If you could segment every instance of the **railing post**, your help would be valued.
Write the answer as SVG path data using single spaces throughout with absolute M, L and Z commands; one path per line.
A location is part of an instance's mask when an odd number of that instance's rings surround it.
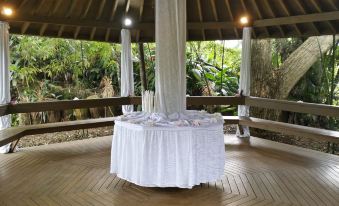
M 8 104 L 10 101 L 10 73 L 8 68 L 9 60 L 9 26 L 7 22 L 0 22 L 0 104 Z M 11 118 L 10 114 L 5 116 L 1 116 L 0 119 L 0 130 L 7 128 L 11 126 Z M 0 153 L 7 153 L 9 152 L 11 148 L 11 144 L 7 144 L 7 145 L 0 147 Z
M 245 27 L 243 28 L 242 49 L 241 63 L 240 74 L 239 91 L 240 95 L 249 96 L 250 96 L 250 79 L 251 57 L 251 34 L 252 28 L 250 27 Z M 249 128 L 248 126 L 238 126 L 237 132 L 237 136 L 240 137 L 250 137 L 250 133 Z M 243 105 L 239 105 L 238 108 L 238 116 L 244 116 L 249 117 L 249 106 Z

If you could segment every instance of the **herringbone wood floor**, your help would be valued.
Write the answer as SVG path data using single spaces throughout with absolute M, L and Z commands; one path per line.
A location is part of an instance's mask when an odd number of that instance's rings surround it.
M 232 136 L 226 136 L 226 156 L 225 173 L 221 180 L 197 186 L 190 190 L 186 189 L 166 188 L 143 188 L 125 181 L 109 173 L 111 137 L 105 137 L 58 144 L 27 148 L 13 154 L 0 155 L 0 205 L 60 205 L 64 206 L 71 205 L 149 205 L 241 205 L 339 205 L 339 157 L 259 139 L 253 137 L 250 141 L 240 140 Z

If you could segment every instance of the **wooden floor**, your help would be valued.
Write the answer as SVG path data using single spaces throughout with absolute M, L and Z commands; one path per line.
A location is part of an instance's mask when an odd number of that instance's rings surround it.
M 339 157 L 335 156 L 254 138 L 249 141 L 237 139 L 233 136 L 225 136 L 227 160 L 225 166 L 225 173 L 221 180 L 197 186 L 192 189 L 158 188 L 143 188 L 120 179 L 114 175 L 109 174 L 110 152 L 111 137 L 105 137 L 58 144 L 27 148 L 13 154 L 0 155 L 0 205 L 38 205 L 42 206 L 55 205 L 65 206 L 70 205 L 132 205 L 210 205 L 322 205 L 339 205 Z

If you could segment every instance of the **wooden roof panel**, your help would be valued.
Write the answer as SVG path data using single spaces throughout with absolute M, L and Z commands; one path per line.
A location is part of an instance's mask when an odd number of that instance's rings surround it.
M 241 39 L 241 30 L 237 22 L 240 16 L 248 14 L 253 22 L 254 31 L 253 38 L 282 37 L 333 34 L 338 33 L 339 7 L 339 0 L 187 0 L 187 14 L 188 40 Z M 133 41 L 154 41 L 154 0 L 10 0 L 0 0 L 0 6 L 9 5 L 15 9 L 15 15 L 11 17 L 0 16 L 0 21 L 8 21 L 11 27 L 10 32 L 18 34 L 27 34 L 68 38 L 73 38 L 114 42 L 118 41 L 123 18 L 127 16 L 131 17 L 135 22 L 131 28 Z
M 225 1 L 223 0 L 221 0 L 219 4 L 216 4 L 216 8 L 219 20 L 220 21 L 231 21 L 231 20 L 227 12 L 226 5 L 225 6 Z
M 211 2 L 214 2 L 215 5 L 215 1 L 213 0 L 200 0 L 201 4 L 202 13 L 203 19 L 203 21 L 209 22 L 214 21 L 216 21 L 214 15 L 214 11 L 215 12 L 217 11 L 212 8 Z M 217 13 L 215 13 L 216 17 L 217 15 Z
M 187 0 L 187 7 L 190 8 L 190 12 L 187 12 L 187 19 L 189 19 L 195 22 L 199 22 L 200 21 L 199 17 L 198 8 L 198 3 L 197 5 L 196 1 L 201 1 L 199 0 Z

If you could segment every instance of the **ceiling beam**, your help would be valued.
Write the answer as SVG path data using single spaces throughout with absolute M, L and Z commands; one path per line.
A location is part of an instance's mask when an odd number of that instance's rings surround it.
M 30 22 L 24 22 L 21 28 L 21 34 L 25 34 L 27 30 L 30 25 Z
M 80 18 L 83 19 L 85 19 L 87 16 L 93 2 L 93 0 L 89 0 L 86 5 L 85 8 L 82 13 Z M 78 35 L 81 28 L 80 26 L 77 26 L 74 32 L 74 37 L 75 39 Z M 64 27 L 60 27 L 62 28 L 61 34 L 63 31 Z M 94 28 L 93 28 L 91 32 L 92 33 Z
M 102 16 L 105 4 L 106 4 L 106 0 L 101 0 L 101 1 L 97 15 L 96 20 L 99 20 Z
M 116 23 L 104 21 L 99 21 L 84 19 L 60 18 L 50 17 L 24 16 L 18 16 L 12 17 L 7 17 L 1 16 L 0 21 L 17 22 L 31 23 L 50 24 L 70 26 L 81 27 L 90 27 L 107 28 L 119 30 L 123 27 L 120 22 Z M 336 20 L 339 20 L 339 11 L 335 11 L 331 12 L 328 12 L 294 16 L 274 18 L 268 19 L 257 20 L 253 22 L 253 27 L 262 27 L 282 25 L 287 25 L 301 23 L 307 23 Z M 224 21 L 217 22 L 187 22 L 187 29 L 230 29 L 235 28 L 235 22 L 231 21 L 226 22 Z M 135 23 L 132 29 L 154 29 L 154 23 Z
M 301 4 L 299 0 L 295 0 L 295 4 L 297 5 L 304 15 L 307 14 L 304 8 Z M 318 29 L 314 23 L 312 21 L 310 24 L 313 29 L 317 35 L 320 35 L 320 33 Z
M 71 17 L 72 14 L 74 9 L 77 4 L 77 0 L 71 0 L 71 3 L 69 8 L 65 16 L 67 18 Z
M 77 38 L 81 29 L 81 27 L 76 27 L 74 34 L 74 39 L 78 39 Z
M 90 40 L 93 40 L 95 36 L 96 31 L 96 27 L 93 27 L 91 31 L 90 38 Z
M 35 7 L 35 9 L 31 11 L 31 15 L 34 15 L 41 10 L 41 9 L 45 3 L 45 0 L 40 0 L 39 4 Z
M 291 16 L 287 17 L 283 17 L 268 19 L 258 20 L 254 21 L 254 27 L 274 26 L 279 25 L 285 25 L 303 23 L 307 23 L 318 22 L 335 20 L 339 20 L 339 11 L 334 11 L 332 12 L 327 12 L 310 14 Z
M 110 28 L 106 29 L 105 37 L 105 41 L 108 42 L 110 37 L 110 29 L 108 29 Z
M 265 0 L 264 3 L 267 9 L 270 14 L 271 18 L 276 18 L 276 17 L 268 1 L 269 0 Z M 285 36 L 285 32 L 283 30 L 281 26 L 277 26 L 277 28 L 278 28 L 280 32 L 283 37 Z
M 49 17 L 50 16 L 51 16 L 55 15 L 59 8 L 61 4 L 61 0 L 56 0 L 54 7 L 50 13 Z
M 256 4 L 256 0 L 252 0 L 252 2 L 254 6 L 254 8 L 259 18 L 259 19 L 263 19 L 262 15 L 260 11 L 257 2 Z M 268 29 L 265 27 L 264 29 L 267 36 L 270 36 Z
M 332 7 L 336 9 L 337 11 L 338 9 L 338 8 L 334 2 L 332 1 L 334 0 L 327 0 L 327 1 L 331 6 Z
M 29 0 L 24 0 L 19 4 L 18 9 L 19 10 L 21 10 L 26 4 Z
M 210 0 L 210 2 L 212 9 L 213 16 L 215 21 L 218 22 L 219 20 L 219 19 L 215 3 L 215 0 Z M 222 34 L 221 29 L 216 30 L 218 31 L 219 38 L 222 39 Z
M 39 35 L 42 36 L 43 36 L 47 28 L 48 24 L 46 24 L 46 23 L 42 25 L 40 29 Z
M 93 0 L 89 0 L 86 5 L 84 10 L 81 16 L 82 19 L 85 19 L 86 18 L 92 4 Z
M 64 27 L 66 26 L 62 25 L 61 25 L 58 32 L 57 36 L 60 37 L 61 37 L 64 30 Z
M 285 4 L 284 0 L 280 0 L 278 1 L 280 5 L 283 9 L 285 13 L 287 16 L 291 16 L 290 12 Z M 299 35 L 301 35 L 302 34 L 299 28 L 296 24 L 292 24 L 292 25 L 298 34 Z
M 140 0 L 139 14 L 138 19 L 140 23 L 142 20 L 143 13 L 144 7 L 144 0 Z M 136 41 L 139 42 L 140 38 L 141 30 L 139 30 L 141 29 L 137 30 L 136 35 Z
M 323 12 L 321 8 L 315 0 L 311 0 L 311 3 L 319 13 Z M 332 22 L 326 21 L 326 23 L 329 27 L 332 32 L 335 33 L 336 33 L 336 30 L 331 23 Z
M 232 10 L 230 6 L 229 0 L 225 0 L 226 8 L 227 6 L 227 11 L 230 17 L 231 21 L 234 21 L 234 17 L 232 13 Z M 239 38 L 239 33 L 237 29 L 237 28 L 234 27 L 233 29 L 236 37 Z
M 115 17 L 115 15 L 117 11 L 118 6 L 123 4 L 124 1 L 122 0 L 115 0 L 115 1 L 112 8 L 111 13 L 111 15 L 109 21 L 113 21 Z
M 199 21 L 202 22 L 203 22 L 202 12 L 201 8 L 201 4 L 200 0 L 196 0 L 198 12 Z M 205 32 L 203 28 L 198 28 L 201 29 L 201 33 L 204 41 L 205 40 L 206 40 Z

